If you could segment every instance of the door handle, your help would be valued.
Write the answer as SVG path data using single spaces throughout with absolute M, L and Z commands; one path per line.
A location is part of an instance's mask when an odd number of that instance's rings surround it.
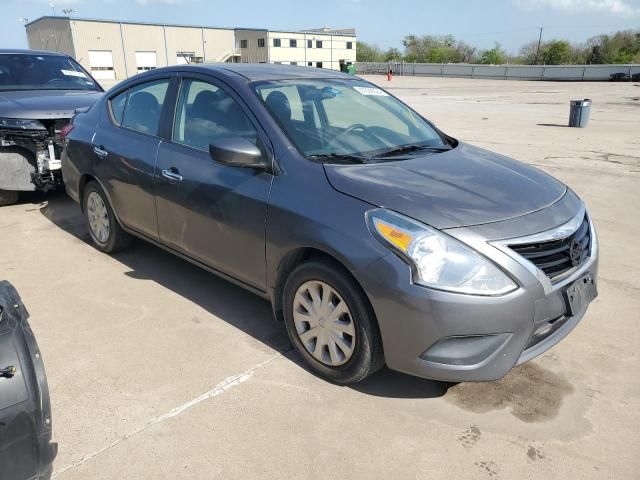
M 172 168 L 168 169 L 163 169 L 161 172 L 162 176 L 170 180 L 180 182 L 183 178 L 173 166 Z
M 102 158 L 104 158 L 108 156 L 108 153 L 105 149 L 104 151 L 104 146 L 100 145 L 101 146 L 94 146 L 93 150 L 95 154 Z

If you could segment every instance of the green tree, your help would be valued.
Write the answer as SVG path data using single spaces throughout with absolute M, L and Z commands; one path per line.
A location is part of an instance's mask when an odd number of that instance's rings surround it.
M 594 37 L 587 41 L 585 60 L 586 63 L 599 64 L 626 63 L 635 63 L 640 62 L 640 31 L 619 31 L 612 35 L 601 35 Z
M 384 54 L 384 60 L 385 62 L 394 61 L 400 61 L 404 58 L 403 57 L 400 51 L 396 48 L 389 48 Z
M 474 58 L 476 49 L 464 42 L 456 40 L 454 36 L 450 35 L 440 36 L 434 36 L 428 35 L 420 37 L 413 35 L 409 35 L 404 38 L 403 42 L 405 57 L 406 61 L 412 61 L 424 63 L 456 63 L 471 62 Z
M 357 46 L 356 55 L 356 62 L 376 62 L 383 61 L 383 56 L 381 50 L 375 45 L 371 45 L 361 41 L 359 41 Z
M 505 63 L 506 53 L 501 47 L 499 43 L 496 42 L 494 48 L 487 50 L 483 51 L 480 56 L 479 63 L 484 64 L 496 65 L 500 65 Z
M 546 43 L 540 49 L 539 63 L 540 62 L 546 65 L 558 65 L 571 63 L 572 55 L 572 48 L 569 42 L 565 40 L 553 40 Z

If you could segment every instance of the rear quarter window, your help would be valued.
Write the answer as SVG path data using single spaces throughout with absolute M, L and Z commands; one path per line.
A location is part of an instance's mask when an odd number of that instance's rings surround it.
M 112 115 L 115 122 L 121 126 L 124 113 L 128 92 L 127 90 L 111 98 L 109 102 Z

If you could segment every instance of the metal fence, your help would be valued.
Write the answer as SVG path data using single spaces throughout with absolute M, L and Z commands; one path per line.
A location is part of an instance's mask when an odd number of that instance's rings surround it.
M 640 74 L 640 65 L 556 65 L 552 66 L 532 65 L 489 65 L 467 64 L 436 64 L 414 63 L 379 63 L 357 62 L 356 66 L 358 74 L 385 74 L 391 67 L 395 75 L 416 76 L 429 76 L 469 78 L 517 80 L 581 81 L 599 81 L 610 80 L 612 75 L 623 74 L 621 79 L 629 80 L 633 75 Z

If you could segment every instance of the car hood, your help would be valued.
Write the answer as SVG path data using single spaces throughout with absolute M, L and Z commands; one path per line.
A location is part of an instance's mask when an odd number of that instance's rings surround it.
M 69 90 L 32 90 L 22 91 L 0 91 L 0 117 L 26 119 L 44 119 L 69 118 L 73 116 L 76 109 L 90 106 L 103 94 L 102 92 Z
M 325 164 L 325 170 L 329 181 L 336 190 L 380 207 L 388 208 L 440 229 L 474 225 L 500 221 L 528 214 L 553 204 L 565 194 L 566 186 L 542 171 L 509 158 L 469 145 L 461 143 L 457 147 L 445 153 L 432 154 L 404 160 L 373 164 L 347 165 Z

